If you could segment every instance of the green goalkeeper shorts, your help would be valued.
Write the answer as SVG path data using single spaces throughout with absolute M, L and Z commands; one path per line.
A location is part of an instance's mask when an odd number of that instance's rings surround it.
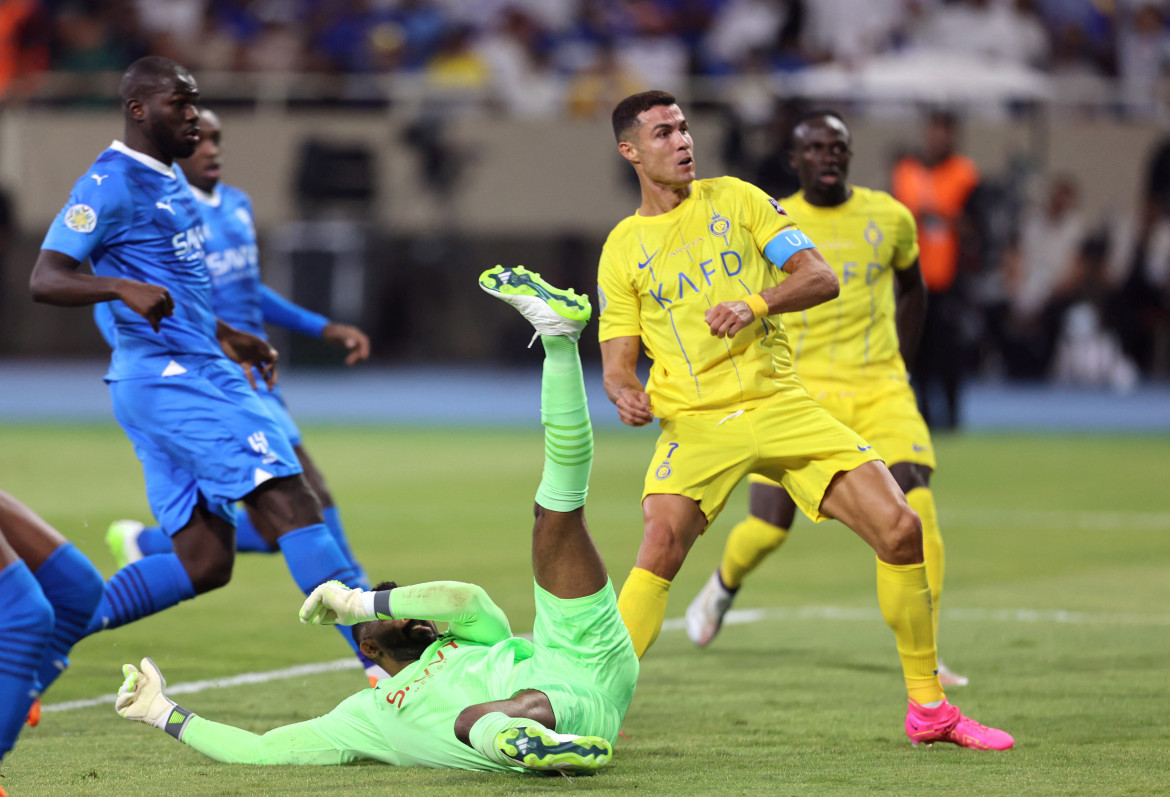
M 607 582 L 606 587 L 593 595 L 575 599 L 561 599 L 535 585 L 536 616 L 533 633 L 534 655 L 522 664 L 514 682 L 517 689 L 536 689 L 548 695 L 556 718 L 556 732 L 600 736 L 614 743 L 634 694 L 640 664 L 619 611 L 612 582 Z

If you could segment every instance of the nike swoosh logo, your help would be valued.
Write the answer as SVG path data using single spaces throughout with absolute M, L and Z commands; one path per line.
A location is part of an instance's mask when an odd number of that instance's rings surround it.
M 923 452 L 927 450 L 927 447 L 916 444 L 912 444 L 912 450 L 915 452 Z
M 657 254 L 661 250 L 656 250 L 653 254 L 649 255 L 649 257 L 644 261 L 638 263 L 638 269 L 641 270 L 646 268 Z
M 869 450 L 872 449 L 872 445 L 862 446 L 858 445 L 857 448 L 859 452 L 864 452 Z

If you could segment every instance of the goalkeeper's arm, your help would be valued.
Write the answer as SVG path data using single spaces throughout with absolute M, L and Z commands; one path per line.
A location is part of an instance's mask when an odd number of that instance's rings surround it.
M 439 581 L 379 591 L 366 591 L 351 589 L 335 581 L 318 586 L 306 599 L 300 611 L 300 618 L 304 623 L 350 625 L 371 620 L 405 618 L 449 623 L 449 631 L 459 638 L 490 644 L 513 636 L 506 616 L 481 587 L 463 582 Z
M 151 659 L 143 658 L 140 670 L 129 664 L 123 666 L 124 679 L 116 703 L 116 711 L 120 716 L 160 728 L 185 744 L 217 761 L 259 765 L 334 765 L 347 763 L 357 758 L 352 750 L 338 748 L 315 727 L 317 719 L 280 727 L 261 735 L 202 718 L 183 708 L 165 696 L 165 678 Z

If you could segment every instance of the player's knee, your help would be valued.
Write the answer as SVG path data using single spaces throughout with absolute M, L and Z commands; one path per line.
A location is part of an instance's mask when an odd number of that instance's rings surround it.
M 204 555 L 192 561 L 184 560 L 183 563 L 196 594 L 202 594 L 226 586 L 231 580 L 233 568 L 233 557 L 229 557 L 214 555 Z
M 645 524 L 643 541 L 639 554 L 639 563 L 645 562 L 644 566 L 653 572 L 666 578 L 673 578 L 684 562 L 692 542 L 685 534 L 670 523 L 655 519 L 648 519 Z
M 900 504 L 879 543 L 878 556 L 884 561 L 894 564 L 913 564 L 923 561 L 922 526 L 919 517 L 908 505 Z

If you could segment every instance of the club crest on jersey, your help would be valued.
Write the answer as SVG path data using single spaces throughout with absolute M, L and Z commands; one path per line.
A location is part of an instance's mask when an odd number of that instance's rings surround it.
M 732 227 L 731 221 L 714 210 L 709 225 L 709 230 L 713 236 L 722 237 L 726 243 Z
M 785 216 L 789 216 L 788 215 L 781 205 L 773 198 L 769 198 L 768 200 L 778 214 Z
M 871 218 L 864 232 L 864 239 L 869 245 L 875 247 L 880 246 L 884 238 L 883 234 L 881 230 Z
M 235 214 L 238 220 L 245 225 L 250 235 L 255 236 L 255 232 L 254 223 L 251 215 L 245 208 L 237 208 Z
M 64 214 L 64 222 L 67 228 L 75 232 L 84 233 L 91 233 L 96 227 L 98 217 L 93 208 L 85 204 L 75 204 L 66 210 Z

